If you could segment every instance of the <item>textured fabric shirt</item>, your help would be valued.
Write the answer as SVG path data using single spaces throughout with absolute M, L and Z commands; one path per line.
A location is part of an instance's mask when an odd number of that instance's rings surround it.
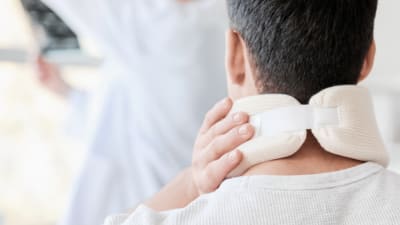
M 262 225 L 274 224 L 335 225 L 339 224 L 348 225 L 391 225 L 400 224 L 400 176 L 374 163 L 366 163 L 359 166 L 336 172 L 312 175 L 292 176 L 256 176 L 242 177 L 226 180 L 216 192 L 202 196 L 185 208 L 159 213 L 141 205 L 132 215 L 111 216 L 106 221 L 105 225 L 190 225 Z

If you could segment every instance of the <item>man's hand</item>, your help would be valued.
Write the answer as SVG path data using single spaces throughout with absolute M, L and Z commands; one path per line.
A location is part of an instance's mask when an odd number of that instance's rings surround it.
M 198 194 L 208 193 L 216 190 L 229 173 L 239 164 L 242 158 L 242 154 L 236 148 L 251 138 L 255 131 L 249 123 L 248 125 L 249 117 L 246 113 L 240 112 L 228 115 L 232 107 L 232 101 L 227 98 L 216 105 L 207 114 L 195 144 L 193 155 L 192 171 L 193 175 L 193 181 Z
M 216 190 L 226 177 L 240 162 L 242 158 L 241 154 L 236 148 L 250 139 L 254 135 L 254 130 L 248 122 L 250 117 L 244 113 L 236 113 L 232 115 L 229 114 L 233 104 L 230 99 L 225 99 L 213 107 L 207 114 L 195 143 L 193 155 L 193 165 L 179 174 L 179 175 L 148 201 L 145 204 L 154 210 L 162 211 L 175 209 L 184 207 L 204 193 L 208 193 Z

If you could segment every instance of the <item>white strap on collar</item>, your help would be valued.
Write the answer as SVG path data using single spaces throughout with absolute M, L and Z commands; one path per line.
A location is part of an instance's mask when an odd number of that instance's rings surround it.
M 330 126 L 339 126 L 339 118 L 338 111 L 336 107 L 327 108 L 308 105 L 295 105 L 297 106 L 292 106 L 273 109 L 268 111 L 251 116 L 250 122 L 256 129 L 255 137 L 266 136 L 272 137 L 280 135 L 283 133 L 287 133 L 307 130 L 310 129 L 320 128 Z

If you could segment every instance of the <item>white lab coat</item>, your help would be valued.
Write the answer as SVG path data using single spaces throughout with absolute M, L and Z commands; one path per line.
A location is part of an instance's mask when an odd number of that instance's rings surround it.
M 224 56 L 224 31 L 227 27 L 224 0 L 196 0 L 188 4 L 177 3 L 176 0 L 43 0 L 52 8 L 79 34 L 91 38 L 103 51 L 105 58 L 103 74 L 105 79 L 104 85 L 91 102 L 86 119 L 89 129 L 88 146 L 89 150 L 80 176 L 76 183 L 63 225 L 99 225 L 107 215 L 125 211 L 152 195 L 183 168 L 190 164 L 191 153 L 196 134 L 206 111 L 219 99 L 226 95 L 225 87 Z

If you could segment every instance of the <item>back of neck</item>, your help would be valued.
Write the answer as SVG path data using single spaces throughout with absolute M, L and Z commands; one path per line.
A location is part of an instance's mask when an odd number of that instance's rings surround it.
M 350 168 L 362 164 L 363 162 L 332 154 L 324 150 L 312 134 L 308 132 L 307 139 L 301 149 L 293 155 L 289 157 L 265 162 L 252 167 L 243 174 L 243 176 L 262 175 L 275 175 L 284 176 L 301 175 L 325 173 L 337 171 Z

